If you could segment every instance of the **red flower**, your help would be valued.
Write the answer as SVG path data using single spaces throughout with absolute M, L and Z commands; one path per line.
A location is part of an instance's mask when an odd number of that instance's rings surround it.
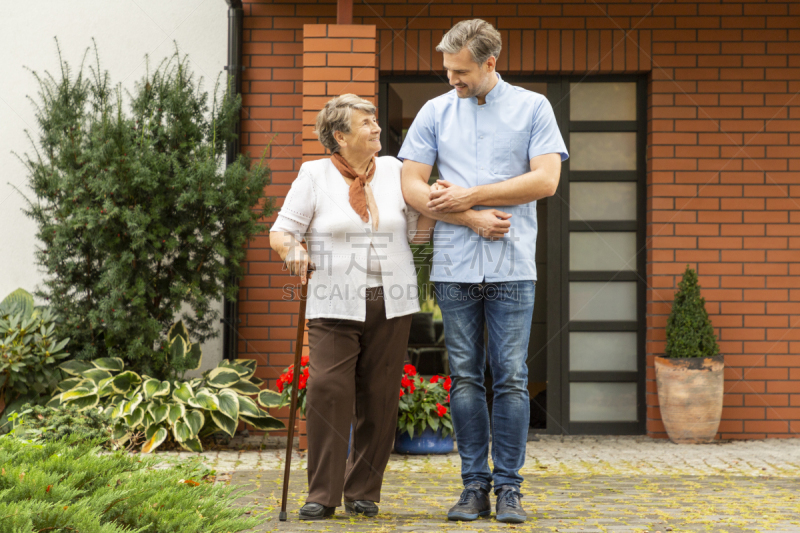
M 301 366 L 307 366 L 309 362 L 309 356 L 306 355 L 301 357 Z
M 413 385 L 412 381 L 405 376 L 403 376 L 401 380 L 401 387 L 406 388 L 407 388 Z
M 306 386 L 307 381 L 307 377 L 303 375 L 299 376 L 298 390 L 303 390 Z
M 446 399 L 447 403 L 450 403 L 450 394 L 448 394 Z
M 416 368 L 412 365 L 407 363 L 404 367 L 404 371 L 407 375 L 411 376 L 415 376 L 417 373 Z
M 309 369 L 307 368 L 306 367 L 303 371 L 302 376 L 304 376 L 307 380 L 309 377 Z
M 447 412 L 447 408 L 439 403 L 436 404 L 437 409 L 437 413 L 439 417 L 443 417 Z
M 449 376 L 448 375 L 444 382 L 443 386 L 445 390 L 449 392 L 451 389 L 451 377 Z
M 424 382 L 424 379 L 421 375 L 419 378 L 419 382 L 422 383 Z
M 415 387 L 413 383 L 414 382 L 412 382 L 409 387 L 409 391 L 410 393 L 414 393 L 415 391 Z
M 399 397 L 402 397 L 404 395 L 404 391 L 401 389 L 399 392 Z
M 435 375 L 430 379 L 430 383 L 436 383 L 440 380 L 441 376 L 437 375 Z
M 278 379 L 277 384 L 278 391 L 282 393 L 283 391 L 284 385 L 282 380 L 280 379 Z

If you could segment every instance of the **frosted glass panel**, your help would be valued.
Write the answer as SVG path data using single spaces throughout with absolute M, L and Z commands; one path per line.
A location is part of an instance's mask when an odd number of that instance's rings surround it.
M 570 282 L 570 320 L 579 321 L 636 321 L 636 282 L 604 282 Z
M 636 383 L 608 383 L 582 382 L 570 384 L 570 421 L 577 422 L 624 421 L 637 421 L 637 404 Z
M 636 182 L 571 182 L 570 187 L 570 220 L 581 221 L 603 221 L 610 220 L 621 221 L 636 220 Z
M 636 170 L 636 132 L 575 132 L 570 134 L 570 170 Z
M 633 332 L 569 332 L 570 371 L 637 371 L 637 334 Z
M 570 232 L 570 271 L 618 271 L 622 270 L 631 271 L 637 271 L 636 256 L 636 232 Z
M 629 121 L 636 120 L 636 82 L 618 83 L 582 83 L 572 83 L 570 87 L 570 121 Z

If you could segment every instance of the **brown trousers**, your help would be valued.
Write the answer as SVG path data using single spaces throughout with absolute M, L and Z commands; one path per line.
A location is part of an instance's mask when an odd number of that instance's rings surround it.
M 364 500 L 379 502 L 383 476 L 391 451 L 396 430 L 400 384 L 411 323 L 411 314 L 386 320 L 382 288 L 368 289 L 366 322 L 335 319 L 313 319 L 308 321 L 310 357 L 306 412 L 308 439 L 308 501 L 331 507 L 340 506 L 343 493 L 346 501 Z M 347 457 L 351 423 L 353 427 L 352 444 Z

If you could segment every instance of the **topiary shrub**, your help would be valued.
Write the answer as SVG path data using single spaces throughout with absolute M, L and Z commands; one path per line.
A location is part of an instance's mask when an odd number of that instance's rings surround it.
M 171 371 L 162 352 L 156 347 L 184 307 L 183 319 L 201 343 L 215 336 L 220 314 L 211 305 L 222 298 L 236 299 L 238 288 L 224 282 L 241 275 L 246 242 L 265 228 L 259 221 L 272 212 L 272 201 L 263 197 L 263 189 L 269 182 L 269 170 L 261 161 L 255 164 L 244 154 L 225 168 L 226 144 L 235 137 L 233 126 L 240 116 L 241 98 L 230 91 L 210 99 L 191 71 L 189 58 L 176 53 L 145 76 L 126 97 L 101 68 L 99 58 L 93 68 L 73 70 L 63 60 L 58 75 L 36 75 L 40 85 L 36 117 L 39 133 L 34 154 L 23 158 L 29 172 L 29 185 L 35 196 L 25 212 L 38 224 L 37 238 L 43 245 L 35 257 L 47 274 L 43 294 L 64 320 L 62 335 L 71 337 L 77 360 L 121 357 L 131 369 L 163 380 Z
M 666 331 L 667 338 L 665 356 L 673 358 L 705 358 L 719 355 L 719 348 L 714 330 L 705 308 L 705 301 L 700 294 L 697 273 L 687 265 L 673 302 L 672 308 L 667 322 Z

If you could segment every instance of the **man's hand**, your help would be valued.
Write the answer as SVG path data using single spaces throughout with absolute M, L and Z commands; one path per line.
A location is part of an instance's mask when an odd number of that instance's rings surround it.
M 511 224 L 509 220 L 513 215 L 494 209 L 471 211 L 470 223 L 469 227 L 482 237 L 492 240 L 497 240 L 501 239 L 509 232 Z
M 449 213 L 466 211 L 474 206 L 469 189 L 455 185 L 445 180 L 439 180 L 431 187 L 430 200 L 426 206 L 432 211 L 439 213 Z M 436 189 L 433 188 L 438 185 Z

